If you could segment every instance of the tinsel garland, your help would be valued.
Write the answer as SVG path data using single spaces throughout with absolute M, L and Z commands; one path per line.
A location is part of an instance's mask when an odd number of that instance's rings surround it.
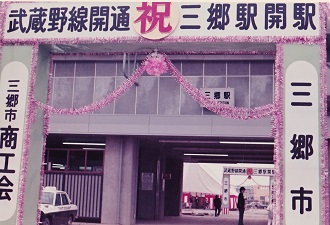
M 325 23 L 326 13 L 330 16 L 329 3 L 320 3 L 321 26 L 320 35 L 316 37 L 297 36 L 293 37 L 260 37 L 246 36 L 242 37 L 238 36 L 230 37 L 175 37 L 173 38 L 169 37 L 159 41 L 164 43 L 179 42 L 252 42 L 258 43 L 263 42 L 277 43 L 275 66 L 275 86 L 274 103 L 265 106 L 249 109 L 234 107 L 218 103 L 205 97 L 202 93 L 184 78 L 165 55 L 164 56 L 171 74 L 182 87 L 191 97 L 211 111 L 219 115 L 235 119 L 243 119 L 260 118 L 272 116 L 273 130 L 272 130 L 275 141 L 274 153 L 275 175 L 275 191 L 276 205 L 274 213 L 274 221 L 276 225 L 283 225 L 283 165 L 283 86 L 283 44 L 319 44 L 321 49 L 320 102 L 320 110 L 321 132 L 322 139 L 321 144 L 321 156 L 322 224 L 329 224 L 328 185 L 328 159 L 326 107 L 326 66 Z M 37 57 L 38 47 L 40 43 L 46 44 L 97 43 L 148 43 L 148 40 L 141 38 L 92 38 L 85 39 L 79 38 L 43 39 L 37 41 L 33 39 L 20 40 L 10 39 L 3 40 L 3 28 L 1 31 L 2 42 L 0 47 L 5 43 L 9 44 L 20 45 L 33 44 L 33 58 L 31 64 L 31 72 L 30 87 L 28 97 L 28 107 L 25 125 L 22 165 L 17 216 L 16 223 L 22 225 L 24 196 L 30 140 L 30 131 L 31 125 L 35 119 L 37 105 L 45 112 L 45 118 L 43 155 L 45 151 L 45 142 L 49 129 L 49 113 L 57 114 L 76 115 L 95 111 L 107 105 L 112 102 L 129 89 L 138 79 L 146 69 L 144 62 L 140 66 L 121 86 L 101 100 L 78 109 L 58 109 L 49 105 L 50 87 L 48 90 L 47 102 L 44 104 L 35 100 L 34 95 L 34 90 L 37 62 Z M 5 20 L 5 14 L 9 3 L 4 1 L 0 15 L 3 27 Z M 258 54 L 261 52 L 255 51 L 227 51 L 231 54 Z M 197 54 L 193 51 L 188 51 L 182 54 Z M 51 77 L 52 66 L 49 75 Z M 43 169 L 40 174 L 43 175 Z M 51 79 L 48 80 L 50 85 Z M 40 184 L 42 187 L 42 179 Z
M 45 162 L 46 144 L 46 139 L 48 135 L 49 131 L 50 116 L 48 111 L 44 111 L 44 122 L 43 139 L 42 158 L 42 162 Z M 53 57 L 51 54 L 50 59 L 50 65 L 48 77 L 48 81 L 47 92 L 50 93 L 51 86 L 52 82 L 53 70 Z M 41 165 L 40 172 L 40 180 L 39 199 L 39 204 L 41 203 L 42 189 L 43 189 L 44 181 L 44 167 L 45 166 Z M 39 208 L 38 207 L 37 221 L 40 221 L 41 213 Z M 50 94 L 47 94 L 47 96 L 46 103 L 49 104 L 50 102 Z
M 39 45 L 35 44 L 32 49 L 31 71 L 27 101 L 27 106 L 25 123 L 24 128 L 23 147 L 21 163 L 20 180 L 19 190 L 18 197 L 18 204 L 16 222 L 17 225 L 23 225 L 23 221 L 24 195 L 26 189 L 27 169 L 29 158 L 30 145 L 31 125 L 35 120 L 37 106 L 33 103 L 35 102 L 34 97 L 35 84 L 37 67 Z
M 188 94 L 195 100 L 206 108 L 215 113 L 222 116 L 234 119 L 254 119 L 266 117 L 271 115 L 273 111 L 273 104 L 269 104 L 264 106 L 253 108 L 252 109 L 239 107 L 230 106 L 225 104 L 219 103 L 212 99 L 207 98 L 202 92 L 185 79 L 185 77 L 178 71 L 165 54 L 158 53 L 159 57 L 163 58 L 171 74 L 175 79 Z M 93 112 L 102 108 L 116 100 L 120 96 L 128 90 L 138 79 L 143 73 L 150 64 L 149 55 L 142 63 L 124 83 L 102 99 L 89 105 L 84 106 L 80 108 L 74 109 L 65 109 L 55 108 L 52 106 L 38 102 L 34 99 L 35 104 L 36 104 L 45 111 L 49 113 L 54 114 L 76 115 Z
M 283 84 L 283 45 L 278 43 L 277 48 L 277 52 L 275 62 L 275 81 L 274 104 L 274 112 L 272 116 L 273 129 L 274 145 L 274 177 L 277 177 L 274 180 L 275 199 L 274 220 L 274 225 L 281 225 L 283 222 L 283 160 L 283 154 L 282 150 L 283 142 Z
M 322 201 L 321 208 L 322 224 L 329 225 L 329 176 L 329 164 L 328 147 L 328 143 L 327 136 L 328 138 L 327 109 L 327 64 L 326 29 L 326 23 L 327 19 L 330 14 L 330 3 L 320 3 L 321 19 L 321 26 L 323 43 L 320 46 L 320 58 L 321 60 L 320 65 L 321 69 L 320 78 L 320 114 L 321 136 L 321 141 L 320 145 L 321 149 L 320 155 L 321 159 L 321 181 Z

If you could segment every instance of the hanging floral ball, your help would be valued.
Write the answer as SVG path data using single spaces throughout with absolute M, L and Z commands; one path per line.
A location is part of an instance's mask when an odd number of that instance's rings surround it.
M 152 53 L 147 59 L 145 62 L 145 66 L 146 72 L 150 75 L 154 76 L 158 76 L 162 74 L 167 72 L 168 69 L 167 64 L 166 64 L 164 55 L 155 53 Z

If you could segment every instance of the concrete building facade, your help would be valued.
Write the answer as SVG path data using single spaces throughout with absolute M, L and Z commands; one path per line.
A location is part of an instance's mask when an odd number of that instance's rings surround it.
M 166 216 L 181 216 L 183 162 L 233 163 L 274 163 L 275 147 L 283 144 L 282 119 L 278 110 L 276 120 L 269 115 L 257 117 L 252 110 L 244 115 L 244 109 L 263 108 L 267 111 L 274 102 L 284 103 L 277 99 L 284 88 L 282 77 L 275 75 L 290 66 L 288 62 L 305 60 L 315 68 L 312 72 L 323 75 L 320 63 L 325 56 L 325 47 L 321 41 L 312 39 L 305 43 L 295 42 L 295 36 L 288 38 L 290 44 L 276 43 L 270 40 L 251 42 L 246 39 L 238 44 L 237 40 L 222 42 L 218 40 L 213 42 L 188 40 L 184 43 L 176 42 L 152 42 L 100 40 L 94 42 L 90 39 L 73 44 L 70 38 L 59 43 L 52 39 L 41 40 L 31 43 L 31 39 L 16 42 L 15 35 L 7 28 L 2 49 L 1 69 L 11 62 L 20 61 L 33 74 L 29 78 L 30 86 L 27 99 L 27 122 L 22 124 L 26 135 L 23 150 L 23 194 L 24 198 L 8 223 L 13 225 L 18 217 L 24 225 L 34 224 L 38 214 L 38 200 L 40 181 L 45 185 L 53 185 L 68 192 L 79 208 L 79 217 L 84 220 L 110 225 L 118 224 L 127 225 L 135 224 L 138 219 L 160 220 Z M 222 88 L 233 88 L 235 94 L 234 105 L 243 118 L 238 119 L 228 112 L 226 116 L 219 116 L 199 104 L 196 92 L 186 92 L 193 88 L 215 88 L 213 99 L 220 97 Z M 136 75 L 135 70 L 152 52 L 161 54 L 163 50 L 167 55 L 166 62 L 174 66 L 161 76 L 151 76 L 145 72 L 128 88 L 121 86 Z M 313 114 L 313 119 L 322 124 L 313 130 L 319 135 L 318 147 L 324 151 L 327 136 L 323 137 L 326 123 L 320 110 L 324 105 L 324 89 L 320 89 L 313 104 L 319 106 L 317 113 Z M 318 167 L 316 171 L 320 176 L 319 183 L 314 192 L 328 194 L 326 168 L 321 174 Z M 322 201 L 315 211 L 328 210 L 327 203 L 320 195 L 314 197 Z M 111 103 L 100 101 L 114 91 Z M 318 213 L 318 220 L 330 219 Z M 323 154 L 327 156 L 328 151 L 317 154 L 317 160 Z M 328 162 L 322 161 L 322 166 L 328 167 Z M 237 143 L 225 144 L 220 141 L 228 141 Z M 216 156 L 222 153 L 230 157 Z M 316 44 L 309 44 L 314 40 Z

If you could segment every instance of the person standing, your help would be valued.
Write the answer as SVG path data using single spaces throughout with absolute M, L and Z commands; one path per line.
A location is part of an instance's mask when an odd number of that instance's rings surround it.
M 245 209 L 245 202 L 244 195 L 243 195 L 245 191 L 245 189 L 246 188 L 242 187 L 240 188 L 240 192 L 238 196 L 238 200 L 237 207 L 239 211 L 239 216 L 238 225 L 244 225 L 243 220 L 244 213 Z
M 199 200 L 197 195 L 195 198 L 195 204 L 197 210 L 199 207 Z
M 193 198 L 191 194 L 190 195 L 189 204 L 189 208 L 192 209 Z
M 215 208 L 215 217 L 218 217 L 220 215 L 221 209 L 221 200 L 218 195 L 216 195 L 213 201 L 213 204 Z
M 207 197 L 205 197 L 205 205 L 204 209 L 209 209 L 209 201 Z
M 272 225 L 273 217 L 273 198 L 270 204 L 269 204 L 267 208 L 268 214 L 268 225 Z

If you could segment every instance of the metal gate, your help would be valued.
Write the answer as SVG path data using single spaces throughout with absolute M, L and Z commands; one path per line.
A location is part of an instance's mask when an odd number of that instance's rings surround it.
M 102 187 L 103 175 L 97 174 L 70 174 L 49 172 L 45 172 L 43 184 L 45 186 L 56 186 L 60 190 L 66 191 L 70 197 L 71 201 L 78 206 L 78 218 L 85 218 L 101 220 L 102 191 Z

